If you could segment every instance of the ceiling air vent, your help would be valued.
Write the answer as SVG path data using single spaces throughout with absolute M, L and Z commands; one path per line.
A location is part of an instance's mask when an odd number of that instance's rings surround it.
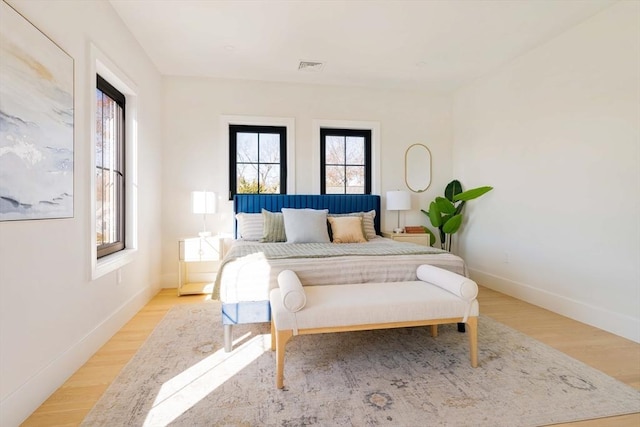
M 324 66 L 324 62 L 310 61 L 300 61 L 299 63 L 298 70 L 301 71 L 308 71 L 317 72 L 322 70 Z

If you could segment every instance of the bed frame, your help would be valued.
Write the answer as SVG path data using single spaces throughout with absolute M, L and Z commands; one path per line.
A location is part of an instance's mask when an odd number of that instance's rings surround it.
M 374 222 L 376 233 L 380 235 L 380 195 L 235 195 L 233 204 L 235 213 L 260 213 L 263 208 L 272 212 L 277 212 L 284 208 L 297 208 L 328 209 L 329 213 L 340 214 L 358 212 L 376 211 Z M 222 303 L 222 319 L 224 334 L 225 351 L 230 352 L 232 348 L 232 326 L 237 324 L 254 323 L 266 323 L 271 321 L 271 313 L 269 300 L 262 301 L 249 301 L 233 303 Z M 237 238 L 237 222 L 235 228 L 235 234 Z

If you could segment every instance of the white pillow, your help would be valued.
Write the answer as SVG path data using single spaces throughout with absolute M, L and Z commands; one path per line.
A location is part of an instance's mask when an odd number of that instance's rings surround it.
M 328 210 L 296 209 L 282 208 L 282 211 L 284 219 L 285 231 L 288 243 L 330 243 L 327 226 L 327 216 Z
M 424 264 L 419 266 L 416 273 L 419 280 L 433 284 L 454 294 L 464 300 L 469 302 L 475 300 L 478 294 L 478 288 L 476 282 L 466 277 L 450 271 L 431 265 Z
M 303 287 L 296 273 L 290 270 L 283 270 L 278 276 L 278 281 L 281 292 L 283 305 L 289 312 L 296 312 L 301 310 L 306 305 L 306 295 Z
M 239 237 L 245 240 L 258 241 L 263 237 L 263 220 L 262 213 L 239 213 L 235 215 L 238 222 L 238 227 Z

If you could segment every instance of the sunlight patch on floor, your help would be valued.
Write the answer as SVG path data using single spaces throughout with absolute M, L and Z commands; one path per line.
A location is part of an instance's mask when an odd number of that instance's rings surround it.
M 269 334 L 257 335 L 249 339 L 248 334 L 234 341 L 234 344 L 244 342 L 231 352 L 227 353 L 222 348 L 163 384 L 144 422 L 144 426 L 155 427 L 168 425 L 196 404 L 226 381 L 271 348 L 271 338 Z

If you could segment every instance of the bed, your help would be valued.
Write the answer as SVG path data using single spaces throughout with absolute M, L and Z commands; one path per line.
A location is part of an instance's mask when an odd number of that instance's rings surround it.
M 430 264 L 467 276 L 466 265 L 460 257 L 439 249 L 391 240 L 380 236 L 380 195 L 236 195 L 233 203 L 236 220 L 235 239 L 227 251 L 219 269 L 213 296 L 221 300 L 225 350 L 232 351 L 232 326 L 237 324 L 269 322 L 271 318 L 269 299 L 269 291 L 277 286 L 277 275 L 284 270 L 294 270 L 305 286 L 376 282 L 399 282 L 416 280 L 416 268 L 422 264 Z M 281 240 L 261 242 L 261 238 L 269 234 L 271 221 L 283 212 L 288 215 L 299 214 L 309 210 L 315 210 L 309 214 L 325 211 L 328 217 L 360 217 L 366 239 L 361 243 L 337 244 L 332 242 L 294 243 Z M 327 218 L 323 216 L 325 228 L 333 229 L 327 226 Z

